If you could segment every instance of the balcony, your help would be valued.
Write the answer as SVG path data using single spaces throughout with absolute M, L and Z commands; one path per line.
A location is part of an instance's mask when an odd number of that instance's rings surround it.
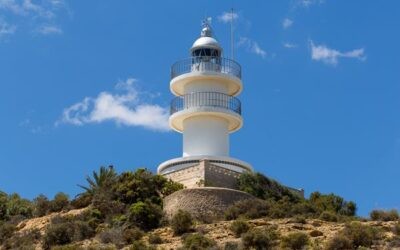
M 233 112 L 241 116 L 241 103 L 239 99 L 229 95 L 221 93 L 215 92 L 196 92 L 176 97 L 171 101 L 170 116 L 177 112 L 188 109 L 193 108 L 209 107 L 212 108 L 220 108 L 228 110 Z
M 179 61 L 172 65 L 171 70 L 171 80 L 179 76 L 187 73 L 198 72 L 210 72 L 221 73 L 229 76 L 233 76 L 241 80 L 241 67 L 238 63 L 233 60 L 225 58 L 217 57 L 205 56 L 200 57 L 195 57 L 189 58 Z

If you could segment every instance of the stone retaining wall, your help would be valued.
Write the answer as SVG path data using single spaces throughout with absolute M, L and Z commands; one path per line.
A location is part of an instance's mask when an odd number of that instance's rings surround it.
M 164 211 L 169 219 L 180 209 L 187 211 L 194 217 L 201 220 L 206 220 L 211 217 L 215 219 L 219 218 L 223 218 L 224 212 L 228 207 L 241 200 L 252 199 L 257 199 L 248 193 L 226 188 L 208 187 L 204 187 L 202 188 L 191 188 L 178 191 L 164 198 Z

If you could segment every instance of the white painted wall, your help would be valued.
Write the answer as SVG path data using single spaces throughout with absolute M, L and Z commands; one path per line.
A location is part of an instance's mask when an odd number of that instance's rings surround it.
M 229 156 L 229 141 L 228 122 L 223 118 L 218 117 L 214 116 L 197 116 L 188 118 L 184 121 L 183 142 L 183 157 L 190 156 L 202 155 L 219 156 Z
M 228 88 L 225 82 L 221 81 L 198 79 L 190 82 L 185 85 L 185 94 L 187 94 L 195 92 L 217 92 L 227 94 L 228 92 Z

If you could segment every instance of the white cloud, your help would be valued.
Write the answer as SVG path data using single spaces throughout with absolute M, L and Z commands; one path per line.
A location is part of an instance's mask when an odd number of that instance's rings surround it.
M 21 23 L 30 27 L 34 27 L 33 30 L 37 33 L 43 34 L 56 33 L 60 34 L 61 29 L 59 28 L 56 29 L 57 25 L 55 25 L 57 16 L 58 17 L 62 10 L 68 9 L 64 0 L 43 0 L 39 1 L 29 0 L 0 0 L 0 10 L 4 10 L 3 11 L 4 16 L 10 17 L 20 26 Z M 51 22 L 51 25 L 47 24 Z
M 339 58 L 351 58 L 358 59 L 363 61 L 367 59 L 364 53 L 364 48 L 356 49 L 349 51 L 345 52 L 341 52 L 337 50 L 326 47 L 328 46 L 322 45 L 315 45 L 313 41 L 310 41 L 311 49 L 311 56 L 312 60 L 318 61 L 322 61 L 324 63 L 332 65 L 337 65 L 338 63 Z
M 298 3 L 301 6 L 305 7 L 309 7 L 316 4 L 321 4 L 325 2 L 325 0 L 299 0 Z
M 290 18 L 285 18 L 282 23 L 282 27 L 285 29 L 286 29 L 290 28 L 293 24 L 293 20 L 289 19 Z
M 218 15 L 218 20 L 224 23 L 228 23 L 232 20 L 235 20 L 239 18 L 239 15 L 237 13 L 233 12 L 234 13 L 230 12 L 223 12 L 219 17 Z
M 263 49 L 260 47 L 258 43 L 254 41 L 249 38 L 245 37 L 241 37 L 239 38 L 238 47 L 242 47 L 243 45 L 249 51 L 264 58 L 267 56 L 267 52 Z
M 169 114 L 167 109 L 158 105 L 150 104 L 146 103 L 141 99 L 147 94 L 139 91 L 135 85 L 137 80 L 129 77 L 126 81 L 117 83 L 115 91 L 120 91 L 124 92 L 121 94 L 106 92 L 101 92 L 96 98 L 86 97 L 81 101 L 65 109 L 64 109 L 62 117 L 56 124 L 66 123 L 76 125 L 82 125 L 92 123 L 99 123 L 107 121 L 112 121 L 118 124 L 129 126 L 139 126 L 150 129 L 160 131 L 169 131 L 168 120 Z
M 39 33 L 44 35 L 57 34 L 61 34 L 64 32 L 59 27 L 51 25 L 44 25 L 40 27 L 34 32 Z
M 0 38 L 7 35 L 10 35 L 15 33 L 17 27 L 15 25 L 11 25 L 6 22 L 5 21 L 0 19 Z
M 289 43 L 290 42 L 286 42 L 282 44 L 284 45 L 283 46 L 286 48 L 290 48 L 288 49 L 295 48 L 297 47 L 297 44 Z

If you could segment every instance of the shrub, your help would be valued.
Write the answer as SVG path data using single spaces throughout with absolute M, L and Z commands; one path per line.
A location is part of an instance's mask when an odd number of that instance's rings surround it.
M 191 215 L 189 212 L 181 210 L 178 210 L 178 211 L 173 217 L 171 221 L 171 226 L 175 235 L 180 235 L 184 233 L 186 233 L 190 231 L 193 224 L 193 220 Z
M 123 235 L 123 230 L 120 228 L 113 228 L 106 230 L 98 234 L 98 237 L 101 243 L 110 243 L 114 244 L 118 247 L 122 247 L 123 245 L 124 240 Z
M 163 242 L 163 241 L 159 234 L 153 233 L 154 234 L 150 234 L 148 238 L 149 243 L 152 244 L 162 244 Z
M 342 235 L 336 235 L 326 243 L 325 248 L 325 250 L 344 250 L 353 249 L 351 241 L 346 237 Z
M 22 216 L 26 218 L 28 218 L 32 216 L 33 212 L 33 207 L 32 203 L 28 200 L 26 199 L 22 199 L 19 195 L 14 193 L 8 196 L 7 205 L 7 217 L 16 216 Z
M 295 233 L 291 233 L 286 236 L 282 238 L 281 242 L 281 246 L 283 249 L 287 249 L 300 250 L 302 249 L 309 244 L 309 237 L 307 234 L 300 232 L 293 232 Z
M 354 216 L 357 208 L 355 203 L 351 201 L 346 201 L 341 197 L 333 194 L 329 194 L 325 195 L 318 192 L 313 192 L 310 196 L 309 200 L 312 205 L 321 212 L 325 211 L 329 211 L 335 213 L 336 213 L 347 216 Z
M 155 250 L 155 248 L 150 246 L 147 246 L 144 242 L 140 241 L 136 241 L 130 246 L 129 250 L 153 250 L 153 249 Z
M 381 221 L 395 221 L 399 219 L 399 215 L 397 210 L 394 209 L 392 210 L 387 211 L 383 210 L 375 210 L 371 211 L 370 216 L 372 220 Z
M 236 242 L 226 242 L 224 246 L 224 250 L 238 250 L 239 248 L 239 244 Z
M 92 200 L 92 196 L 91 196 L 86 193 L 82 193 L 84 194 L 79 195 L 74 199 L 70 202 L 70 204 L 74 209 L 78 209 L 87 207 L 91 204 Z
M 305 224 L 307 223 L 306 219 L 307 218 L 301 215 L 297 215 L 299 216 L 295 216 L 292 220 L 289 221 L 295 223 Z
M 247 232 L 248 231 L 250 227 L 248 223 L 242 220 L 236 220 L 232 222 L 230 226 L 230 230 L 234 233 L 237 238 L 241 236 L 242 234 Z
M 278 200 L 285 196 L 290 197 L 290 201 L 297 201 L 299 198 L 291 192 L 285 187 L 274 180 L 268 178 L 260 173 L 251 173 L 247 173 L 241 174 L 238 181 L 238 185 L 240 190 L 251 194 L 258 198 L 266 200 L 267 199 L 271 199 Z
M 8 223 L 1 223 L 0 221 L 0 244 L 1 244 L 6 240 L 12 236 L 16 230 L 16 229 L 15 225 Z
M 55 195 L 53 200 L 50 203 L 50 211 L 53 212 L 58 212 L 67 208 L 69 204 L 69 197 L 67 194 L 60 192 Z
M 359 246 L 366 247 L 370 247 L 373 243 L 373 242 L 379 238 L 379 232 L 374 228 L 370 226 L 361 224 L 360 222 L 352 222 L 348 224 L 347 223 L 345 227 L 341 232 L 342 235 L 347 237 L 350 240 L 353 247 L 356 248 L 361 247 Z
M 239 201 L 234 204 L 228 208 L 225 212 L 225 219 L 229 220 L 233 220 L 239 218 L 240 216 L 245 217 L 251 219 L 259 218 L 268 215 L 269 210 L 270 208 L 270 204 L 266 201 L 265 201 L 258 199 L 247 199 L 249 200 L 245 200 Z
M 41 194 L 33 200 L 34 206 L 33 215 L 36 217 L 40 217 L 45 215 L 49 212 L 50 206 L 50 202 L 46 196 L 42 194 Z
M 264 229 L 266 230 L 258 229 L 253 229 L 243 234 L 241 236 L 244 248 L 247 249 L 253 248 L 257 250 L 267 250 L 272 249 L 276 245 L 276 241 L 278 237 L 278 235 L 275 230 L 271 229 Z
M 216 246 L 216 242 L 208 238 L 203 235 L 198 233 L 194 233 L 194 234 L 185 235 L 183 238 L 183 249 L 194 250 L 201 249 L 205 249 L 210 248 L 214 246 Z
M 144 232 L 138 228 L 134 227 L 135 228 L 129 228 L 124 230 L 123 232 L 123 236 L 124 240 L 126 243 L 131 244 L 136 241 L 140 240 L 144 235 Z
M 93 237 L 95 235 L 95 231 L 93 227 L 91 226 L 89 222 L 83 221 L 74 221 L 73 225 L 74 229 L 74 236 L 73 240 L 75 241 L 79 241 Z
M 392 231 L 395 235 L 400 236 L 400 222 L 397 223 L 393 226 Z
M 320 219 L 324 221 L 333 222 L 337 222 L 338 220 L 338 219 L 337 215 L 332 212 L 328 211 L 325 211 L 320 214 L 319 219 Z
M 161 207 L 157 205 L 150 202 L 137 202 L 132 205 L 129 209 L 129 222 L 130 222 L 134 225 L 135 225 L 144 230 L 149 230 L 158 227 L 160 223 L 162 216 L 162 211 Z
M 74 233 L 74 228 L 72 224 L 73 223 L 67 222 L 66 223 L 52 224 L 49 225 L 45 233 L 43 241 L 43 247 L 48 250 L 51 246 L 58 245 L 62 245 L 70 243 L 73 241 Z
M 35 229 L 34 230 L 26 231 L 19 233 L 14 234 L 12 237 L 6 240 L 5 241 L 3 245 L 4 249 L 17 249 L 30 250 L 30 249 L 34 250 L 35 248 L 35 243 L 37 243 L 40 239 L 41 235 L 39 230 Z

